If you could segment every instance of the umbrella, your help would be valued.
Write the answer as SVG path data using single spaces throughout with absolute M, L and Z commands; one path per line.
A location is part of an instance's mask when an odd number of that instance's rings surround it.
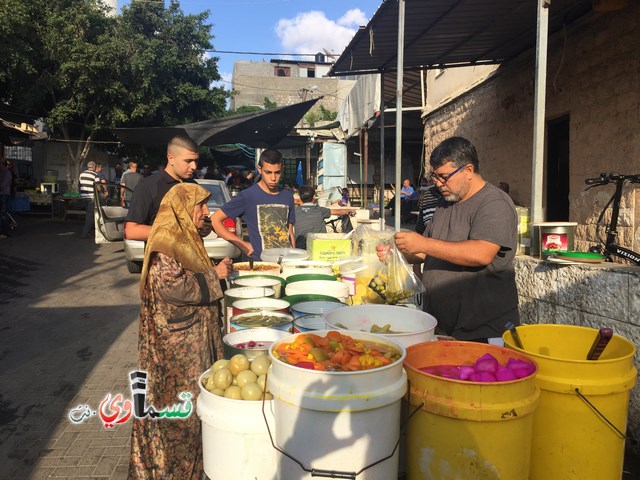
M 114 129 L 115 134 L 120 138 L 121 142 L 150 146 L 165 145 L 174 135 L 186 135 L 193 139 L 198 145 L 213 146 L 236 143 L 240 143 L 254 147 L 273 147 L 289 133 L 319 98 L 304 102 L 269 110 L 207 120 L 188 124 L 164 127 L 120 128 Z

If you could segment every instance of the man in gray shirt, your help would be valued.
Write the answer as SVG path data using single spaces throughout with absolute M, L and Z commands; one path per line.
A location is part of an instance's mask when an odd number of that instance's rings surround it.
M 501 335 L 508 320 L 519 325 L 518 301 L 513 262 L 517 243 L 517 217 L 513 202 L 507 194 L 484 180 L 479 173 L 479 164 L 476 149 L 466 138 L 452 137 L 437 146 L 430 157 L 431 177 L 442 194 L 433 217 L 423 236 L 413 232 L 401 232 L 394 235 L 396 245 L 411 263 L 424 262 L 423 282 L 426 287 L 424 309 L 438 319 L 438 327 L 445 333 L 459 339 L 501 344 Z M 384 250 L 381 245 L 378 250 L 381 256 Z
M 122 174 L 120 183 L 121 187 L 121 206 L 128 208 L 130 205 L 132 194 L 135 189 L 144 177 L 137 170 L 138 166 L 136 161 L 132 160 L 129 163 L 129 169 Z
M 294 228 L 296 243 L 296 248 L 307 249 L 306 238 L 309 233 L 326 233 L 326 228 L 325 219 L 327 219 L 332 215 L 342 215 L 350 213 L 350 209 L 334 208 L 328 208 L 317 205 L 315 195 L 315 189 L 310 186 L 301 186 L 298 191 L 302 204 L 295 207 L 296 218 Z

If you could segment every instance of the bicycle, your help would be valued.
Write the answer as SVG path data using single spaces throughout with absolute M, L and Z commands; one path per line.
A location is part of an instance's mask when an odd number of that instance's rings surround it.
M 339 216 L 333 219 L 324 221 L 326 225 L 332 229 L 334 233 L 347 233 L 353 231 L 353 226 L 350 217 L 355 216 L 355 212 L 351 212 Z
M 625 183 L 640 183 L 640 174 L 632 175 L 622 175 L 614 172 L 609 174 L 603 173 L 598 178 L 589 178 L 585 180 L 585 184 L 589 185 L 588 189 L 609 184 L 614 183 L 616 187 L 614 193 L 601 212 L 596 223 L 596 229 L 599 226 L 607 209 L 611 206 L 612 210 L 611 218 L 606 233 L 606 239 L 599 238 L 601 244 L 590 247 L 589 251 L 593 253 L 598 253 L 605 256 L 605 261 L 612 262 L 614 256 L 627 260 L 640 267 L 640 254 L 614 243 L 618 234 L 617 230 L 621 198 Z

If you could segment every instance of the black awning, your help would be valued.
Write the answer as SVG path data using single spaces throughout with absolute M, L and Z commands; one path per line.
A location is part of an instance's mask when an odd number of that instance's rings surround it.
M 405 0 L 404 44 L 404 70 L 502 63 L 535 46 L 536 42 L 537 0 Z M 385 0 L 365 27 L 360 28 L 331 69 L 328 75 L 333 76 L 396 71 L 397 64 L 398 14 L 398 0 Z M 592 0 L 551 0 L 549 8 L 549 33 L 552 34 L 591 10 Z
M 198 145 L 207 146 L 214 146 L 239 143 L 254 147 L 262 148 L 275 146 L 294 128 L 307 112 L 320 98 L 278 108 L 245 114 L 212 119 L 189 124 L 164 127 L 118 128 L 113 130 L 122 143 L 126 143 L 148 146 L 155 146 L 166 145 L 170 138 L 178 134 L 190 136 Z

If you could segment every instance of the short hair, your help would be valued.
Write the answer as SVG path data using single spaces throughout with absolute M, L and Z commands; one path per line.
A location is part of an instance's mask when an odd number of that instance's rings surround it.
M 283 158 L 281 152 L 275 149 L 265 149 L 261 154 L 259 160 L 259 166 L 262 167 L 266 163 L 273 164 L 271 165 L 283 164 Z
M 470 141 L 462 137 L 452 137 L 445 140 L 438 145 L 431 154 L 429 161 L 432 169 L 434 170 L 450 162 L 451 162 L 458 168 L 462 167 L 469 164 L 473 166 L 475 172 L 479 172 L 479 163 L 476 149 Z
M 315 196 L 315 190 L 312 186 L 304 185 L 299 187 L 298 191 L 300 199 L 303 203 L 308 203 L 312 201 L 314 196 Z
M 194 140 L 187 136 L 183 135 L 176 135 L 170 139 L 168 143 L 167 150 L 168 153 L 171 153 L 172 147 L 177 147 L 185 149 L 191 152 L 198 152 L 199 148 L 197 144 Z
M 87 169 L 96 168 L 96 162 L 92 161 L 89 161 L 87 164 Z

